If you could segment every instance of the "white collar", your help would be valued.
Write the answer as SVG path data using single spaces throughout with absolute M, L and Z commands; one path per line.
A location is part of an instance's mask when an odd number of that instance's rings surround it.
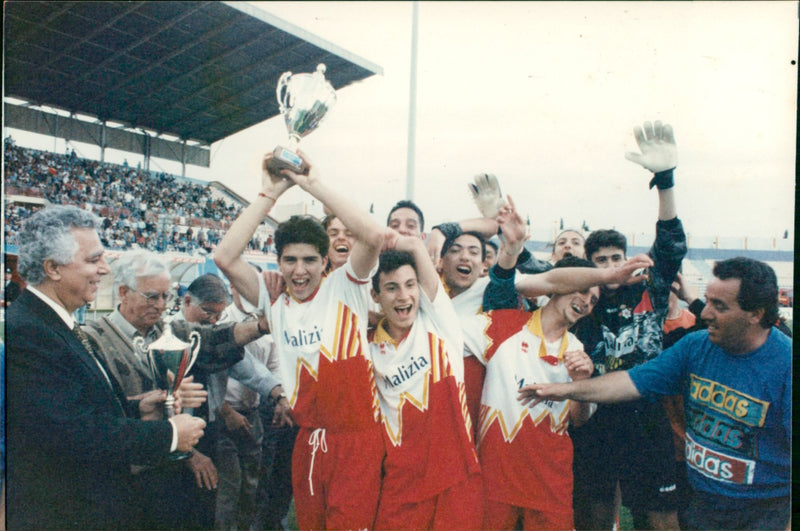
M 70 329 L 74 328 L 75 322 L 73 315 L 62 306 L 46 295 L 29 284 L 26 288 L 39 298 L 55 311 L 58 315 Z

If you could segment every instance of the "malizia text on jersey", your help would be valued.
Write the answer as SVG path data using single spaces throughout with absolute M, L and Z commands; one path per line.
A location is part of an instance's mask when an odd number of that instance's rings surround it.
M 386 387 L 394 387 L 402 383 L 410 378 L 415 374 L 424 371 L 422 370 L 430 364 L 427 359 L 421 356 L 416 358 L 412 357 L 409 363 L 399 365 L 393 375 L 384 375 L 384 382 Z
M 301 329 L 297 330 L 291 337 L 285 330 L 283 331 L 284 341 L 288 344 L 294 347 L 319 343 L 321 340 L 321 332 L 316 325 L 313 329 L 314 330 L 308 331 Z

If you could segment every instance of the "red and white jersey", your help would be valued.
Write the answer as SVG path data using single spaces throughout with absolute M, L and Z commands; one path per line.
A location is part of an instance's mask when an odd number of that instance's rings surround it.
M 456 312 L 459 318 L 463 320 L 473 317 L 482 311 L 483 296 L 486 288 L 490 280 L 488 275 L 487 277 L 480 277 L 466 290 L 451 299 Z
M 473 327 L 475 316 L 483 311 L 483 299 L 484 293 L 490 281 L 490 276 L 480 277 L 466 290 L 451 299 L 457 315 L 460 320 L 463 328 Z M 464 357 L 473 355 L 470 344 L 465 341 Z
M 373 271 L 365 278 L 357 278 L 349 262 L 332 272 L 323 280 L 315 293 L 305 301 L 296 300 L 285 290 L 266 313 L 280 362 L 280 378 L 292 409 L 292 417 L 300 426 L 338 431 L 362 430 L 375 425 L 379 420 L 379 408 L 372 367 L 367 351 L 366 331 L 370 280 Z M 264 308 L 269 298 L 262 278 L 259 305 Z
M 467 412 L 464 392 L 461 324 L 441 284 L 433 302 L 424 293 L 420 293 L 420 310 L 408 334 L 398 344 L 391 338 L 381 322 L 375 331 L 370 345 L 387 449 L 384 484 L 382 494 L 409 503 L 429 498 L 464 480 L 468 474 L 480 471 L 471 434 L 472 430 Z
M 533 509 L 571 510 L 572 472 L 572 443 L 567 433 L 570 401 L 544 401 L 531 408 L 523 405 L 517 400 L 519 388 L 529 384 L 566 382 L 571 381 L 564 363 L 564 353 L 573 350 L 583 350 L 583 346 L 574 335 L 566 331 L 561 339 L 551 344 L 543 343 L 540 320 L 541 310 L 532 313 L 519 310 L 496 310 L 476 316 L 473 327 L 465 327 L 465 341 L 471 344 L 477 357 L 487 368 L 482 392 L 478 436 L 479 453 L 486 491 L 490 499 Z

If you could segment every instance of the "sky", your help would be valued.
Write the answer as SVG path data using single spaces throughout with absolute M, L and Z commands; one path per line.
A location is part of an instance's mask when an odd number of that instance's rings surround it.
M 674 127 L 679 155 L 675 190 L 679 215 L 690 237 L 779 238 L 794 225 L 798 27 L 797 2 L 419 2 L 414 182 L 412 197 L 426 213 L 426 229 L 440 222 L 479 216 L 466 187 L 476 173 L 493 172 L 531 222 L 534 233 L 552 233 L 562 218 L 566 226 L 580 226 L 584 220 L 592 228 L 616 228 L 632 237 L 651 239 L 657 215 L 657 192 L 647 189 L 650 173 L 625 159 L 624 152 L 638 149 L 631 130 L 647 120 L 660 120 Z M 406 198 L 412 19 L 412 2 L 250 2 L 260 8 L 383 67 L 383 73 L 338 91 L 338 102 L 321 126 L 299 143 L 325 178 L 345 190 L 360 208 L 372 208 L 382 223 L 394 202 Z M 221 181 L 247 198 L 260 190 L 260 156 L 288 138 L 281 116 L 211 145 L 211 168 L 187 167 L 187 176 Z M 300 190 L 291 190 L 281 201 L 286 204 L 307 200 Z M 166 171 L 181 172 L 165 163 L 159 163 Z

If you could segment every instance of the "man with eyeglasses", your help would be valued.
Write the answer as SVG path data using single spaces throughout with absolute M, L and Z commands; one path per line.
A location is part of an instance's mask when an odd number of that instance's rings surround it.
M 124 253 L 114 265 L 114 291 L 120 302 L 113 312 L 87 324 L 83 328 L 97 352 L 103 357 L 112 373 L 120 383 L 126 395 L 132 399 L 158 387 L 145 355 L 133 347 L 133 339 L 143 337 L 147 345 L 161 337 L 165 324 L 162 317 L 172 298 L 170 275 L 168 265 L 162 257 L 148 251 L 136 250 Z M 210 459 L 198 451 L 184 462 L 137 471 L 142 500 L 151 510 L 146 512 L 153 527 L 213 526 L 213 503 L 209 512 L 198 514 L 194 509 L 197 504 L 191 494 L 196 485 L 202 485 L 209 491 L 216 487 L 216 472 Z M 209 327 L 187 322 L 182 317 L 171 321 L 172 330 L 179 338 L 186 340 L 191 330 L 197 330 L 201 335 L 200 352 L 191 373 L 210 372 L 226 369 L 241 360 L 244 354 L 243 345 L 262 335 L 257 322 L 236 324 L 231 323 Z M 184 407 L 199 407 L 205 401 L 206 393 L 190 376 L 180 388 Z M 212 306 L 200 305 L 213 311 Z
M 19 235 L 19 270 L 28 285 L 7 312 L 7 400 L 8 438 L 8 526 L 12 529 L 151 529 L 140 517 L 143 507 L 132 484 L 131 466 L 163 461 L 172 450 L 188 451 L 203 434 L 204 422 L 182 413 L 162 421 L 158 398 L 166 396 L 162 392 L 148 393 L 149 399 L 130 401 L 110 369 L 90 346 L 71 314 L 80 306 L 95 299 L 102 277 L 110 272 L 98 234 L 100 218 L 74 206 L 51 206 L 29 217 Z
M 223 405 L 229 376 L 266 399 L 270 398 L 276 402 L 276 418 L 283 422 L 288 419 L 289 404 L 283 393 L 283 389 L 275 376 L 246 349 L 244 358 L 226 370 L 207 370 L 203 367 L 192 369 L 195 380 L 201 382 L 208 389 L 208 400 L 193 412 L 195 416 L 201 416 L 208 424 L 206 435 L 196 448 L 196 454 L 201 454 L 195 467 L 196 484 L 200 491 L 196 493 L 196 508 L 203 517 L 199 520 L 205 524 L 212 525 L 216 507 L 220 477 L 226 481 L 230 476 L 230 470 L 217 470 L 217 445 L 220 430 L 225 428 L 219 413 Z M 188 287 L 182 301 L 182 310 L 171 319 L 206 326 L 232 322 L 226 308 L 231 298 L 229 289 L 218 275 L 205 274 L 196 278 Z M 218 528 L 223 528 L 232 522 L 219 522 Z

